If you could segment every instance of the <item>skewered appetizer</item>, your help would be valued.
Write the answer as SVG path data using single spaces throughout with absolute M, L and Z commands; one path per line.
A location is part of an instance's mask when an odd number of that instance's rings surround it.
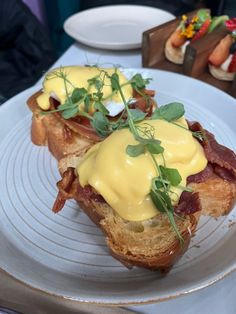
M 212 75 L 216 78 L 220 80 L 228 81 L 232 81 L 234 79 L 236 71 L 236 18 L 233 18 L 225 22 L 225 24 L 230 33 L 225 36 L 219 43 L 211 54 L 208 61 L 209 65 L 209 70 Z
M 197 14 L 190 18 L 185 15 L 182 16 L 182 19 L 179 25 L 175 31 L 170 37 L 167 41 L 165 45 L 165 55 L 168 60 L 174 63 L 179 64 L 183 64 L 184 60 L 184 57 L 187 45 L 201 38 L 215 29 L 220 25 L 224 23 L 228 18 L 228 16 L 211 17 L 209 9 L 202 9 L 197 12 Z

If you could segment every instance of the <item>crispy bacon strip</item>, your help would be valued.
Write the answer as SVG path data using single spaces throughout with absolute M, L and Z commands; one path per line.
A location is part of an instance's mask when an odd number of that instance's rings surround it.
M 217 165 L 214 167 L 214 171 L 218 176 L 227 181 L 231 181 L 234 182 L 236 181 L 235 178 L 235 174 L 231 171 L 225 168 L 221 167 Z
M 63 136 L 66 141 L 69 142 L 72 140 L 72 132 L 70 128 L 69 129 L 67 125 L 64 125 L 63 128 Z
M 194 132 L 199 131 L 203 132 L 205 139 L 204 141 L 200 142 L 203 147 L 206 157 L 208 161 L 213 167 L 215 172 L 223 179 L 228 180 L 230 177 L 230 181 L 234 180 L 236 183 L 236 156 L 234 152 L 230 149 L 222 145 L 217 142 L 214 135 L 208 131 L 202 128 L 201 124 L 197 122 L 188 122 L 190 130 Z
M 72 185 L 76 177 L 74 172 L 74 168 L 70 167 L 63 173 L 62 180 L 57 183 L 57 186 L 59 190 L 58 194 L 53 206 L 52 211 L 55 213 L 59 212 L 64 206 L 65 203 L 67 199 L 71 198 L 71 197 L 69 193 L 71 191 Z
M 80 201 L 80 199 L 85 200 L 92 200 L 100 203 L 104 203 L 105 201 L 103 197 L 91 186 L 89 185 L 84 186 L 86 187 L 82 187 L 79 182 L 79 179 L 77 182 L 77 195 L 78 195 L 76 199 L 78 201 Z
M 189 176 L 187 179 L 187 184 L 192 183 L 200 183 L 205 181 L 210 177 L 211 177 L 214 172 L 214 170 L 211 164 L 209 163 L 208 163 L 205 169 L 198 173 L 194 175 Z
M 90 124 L 90 122 L 87 118 L 78 116 L 70 119 L 65 119 L 62 117 L 60 112 L 55 112 L 54 115 L 64 124 L 67 129 L 65 129 L 65 136 L 71 136 L 67 130 L 70 130 L 94 142 L 98 142 L 104 140 L 96 132 Z M 156 106 L 155 100 L 150 97 L 154 97 L 156 91 L 143 89 L 142 93 L 149 97 L 148 99 L 147 101 L 144 97 L 134 90 L 133 97 L 137 99 L 135 103 L 132 104 L 131 108 L 139 109 L 147 113 L 147 116 L 150 116 L 152 114 L 153 110 Z M 61 103 L 52 97 L 49 98 L 50 106 L 50 110 L 55 110 Z M 111 120 L 115 120 L 112 117 Z
M 220 144 L 216 141 L 214 136 L 209 132 L 203 129 L 198 122 L 189 122 L 190 131 L 203 131 L 205 135 L 206 139 L 200 142 L 204 148 L 205 154 L 208 160 L 208 165 L 204 170 L 197 174 L 188 177 L 187 183 L 201 183 L 206 181 L 211 177 L 215 175 L 219 176 L 224 180 L 236 182 L 236 156 L 234 152 Z M 60 211 L 63 207 L 67 199 L 72 198 L 76 199 L 78 201 L 82 199 L 92 199 L 99 202 L 105 202 L 102 196 L 97 193 L 91 186 L 82 187 L 79 183 L 78 177 L 75 176 L 73 168 L 68 168 L 64 174 L 62 180 L 57 183 L 59 191 L 57 198 L 53 207 L 53 211 L 56 212 Z M 201 210 L 201 207 L 198 193 L 192 193 L 184 191 L 181 195 L 179 202 L 175 209 L 176 213 L 188 215 Z
M 156 103 L 152 97 L 156 96 L 155 95 L 155 91 L 153 90 L 149 90 L 146 89 L 142 90 L 142 93 L 148 97 L 147 99 L 135 90 L 133 92 L 133 97 L 136 98 L 136 102 L 132 105 L 131 106 L 132 109 L 139 109 L 144 112 L 147 113 L 147 116 L 151 116 L 151 115 L 153 111 L 156 106 Z
M 184 191 L 181 195 L 179 201 L 178 205 L 176 206 L 175 211 L 177 214 L 181 214 L 188 215 L 193 214 L 196 212 L 202 210 L 201 205 L 198 193 L 193 193 Z
M 96 132 L 91 126 L 86 123 L 86 124 L 79 120 L 79 121 L 72 119 L 74 118 L 69 119 L 65 119 L 62 117 L 60 112 L 55 112 L 54 114 L 58 119 L 59 120 L 71 130 L 77 134 L 86 138 L 94 142 L 97 142 L 102 140 L 103 139 L 99 137 Z M 50 103 L 50 110 L 52 110 L 56 109 L 59 105 L 60 103 L 56 100 L 54 98 L 50 97 L 49 99 Z

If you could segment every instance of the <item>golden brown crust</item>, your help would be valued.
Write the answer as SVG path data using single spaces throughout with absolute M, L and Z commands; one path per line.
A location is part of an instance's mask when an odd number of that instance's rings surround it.
M 111 207 L 102 199 L 95 199 L 92 195 L 88 197 L 84 193 L 88 192 L 78 192 L 79 184 L 79 180 L 73 167 L 76 161 L 78 162 L 79 156 L 74 157 L 70 156 L 63 159 L 58 164 L 62 164 L 60 170 L 66 167 L 65 162 L 68 161 L 68 167 L 62 176 L 64 178 L 57 184 L 59 191 L 57 198 L 54 204 L 53 211 L 58 212 L 64 205 L 66 199 L 74 198 L 78 203 L 80 207 L 94 223 L 102 229 L 106 237 L 106 241 L 112 255 L 129 268 L 136 266 L 154 270 L 168 271 L 171 267 L 184 253 L 187 250 L 192 234 L 195 230 L 200 216 L 199 213 L 187 216 L 176 217 L 176 224 L 184 240 L 183 244 L 180 242 L 170 224 L 167 215 L 158 212 L 156 216 L 150 219 L 138 222 L 125 220 L 115 213 Z
M 166 216 L 160 213 L 155 218 L 140 222 L 130 222 L 123 219 L 116 214 L 109 205 L 103 202 L 97 202 L 91 199 L 85 198 L 77 192 L 78 178 L 76 179 L 67 195 L 64 196 L 67 198 L 74 198 L 78 202 L 81 209 L 88 215 L 90 219 L 102 229 L 106 236 L 106 241 L 112 255 L 128 267 L 136 266 L 154 270 L 168 271 L 173 264 L 182 256 L 187 249 L 192 235 L 195 231 L 201 214 L 208 215 L 215 217 L 227 214 L 234 206 L 236 199 L 236 184 L 230 181 L 225 180 L 213 173 L 205 182 L 197 183 L 192 183 L 188 186 L 195 192 L 199 192 L 200 200 L 202 211 L 185 217 L 181 219 L 176 218 L 176 222 L 179 230 L 184 240 L 184 245 L 181 245 L 173 230 Z M 62 159 L 59 163 L 59 168 L 61 173 L 65 172 L 68 167 L 76 168 L 81 158 L 85 151 L 80 151 Z
M 224 180 L 216 175 L 214 175 L 205 181 L 200 183 L 191 183 L 190 186 L 194 191 L 199 192 L 199 195 L 202 208 L 202 214 L 209 215 L 213 217 L 217 217 L 228 214 L 235 204 L 236 200 L 236 184 L 233 182 Z
M 40 111 L 37 105 L 36 98 L 43 92 L 39 91 L 38 91 L 29 98 L 27 102 L 28 107 L 29 107 L 33 114 L 32 119 L 31 134 L 31 138 L 32 142 L 36 145 L 43 146 L 47 145 L 47 138 L 46 129 L 44 125 L 44 116 L 40 115 Z
M 111 207 L 104 201 L 99 201 L 95 200 L 91 197 L 83 197 L 83 194 L 78 191 L 79 182 L 74 169 L 81 157 L 82 151 L 79 151 L 76 156 L 71 155 L 64 158 L 59 162 L 59 170 L 64 173 L 63 178 L 58 184 L 59 192 L 57 200 L 55 203 L 56 209 L 63 207 L 63 200 L 70 198 L 74 198 L 78 203 L 80 207 L 94 223 L 100 227 L 106 236 L 106 241 L 112 255 L 128 267 L 136 266 L 154 270 L 168 271 L 171 267 L 184 253 L 187 250 L 192 234 L 195 230 L 200 216 L 198 213 L 193 215 L 178 217 L 176 219 L 177 226 L 184 240 L 184 244 L 181 244 L 170 224 L 168 218 L 165 214 L 158 213 L 154 218 L 139 222 L 129 221 L 125 220 L 115 213 Z M 70 180 L 73 175 L 75 180 L 68 190 L 67 184 Z
M 34 94 L 28 99 L 27 104 L 33 114 L 32 118 L 31 133 L 31 138 L 32 142 L 36 145 L 44 146 L 47 145 L 49 150 L 56 159 L 59 160 L 63 157 L 85 147 L 89 147 L 94 143 L 87 139 L 80 136 L 72 130 L 69 130 L 70 135 L 68 138 L 68 126 L 62 122 L 63 121 L 53 114 L 43 115 L 41 113 L 41 109 L 38 107 L 36 99 L 43 92 L 39 91 Z
M 156 230 L 149 230 L 149 224 L 152 225 L 152 220 L 146 221 L 147 226 L 144 226 L 144 231 L 131 230 L 127 229 L 125 220 L 122 225 L 120 220 L 123 219 L 117 216 L 107 204 L 102 204 L 92 201 L 84 201 L 79 200 L 78 202 L 81 209 L 87 214 L 90 219 L 102 229 L 106 236 L 106 242 L 110 250 L 112 256 L 116 258 L 127 267 L 131 268 L 134 266 L 145 268 L 152 270 L 159 270 L 166 273 L 180 257 L 184 254 L 188 247 L 191 238 L 191 234 L 195 231 L 197 225 L 198 219 L 193 215 L 183 218 L 184 222 L 178 222 L 184 242 L 180 243 L 179 239 L 175 236 L 174 231 L 168 228 L 168 232 L 173 234 L 170 238 L 172 241 L 166 241 L 166 243 L 159 248 L 158 245 L 154 246 L 152 242 L 152 237 L 154 232 L 162 232 L 158 227 L 154 227 Z M 144 233 L 146 232 L 146 238 L 150 233 L 150 241 L 146 240 Z M 152 247 L 152 252 L 146 248 L 148 247 Z M 115 233 L 119 232 L 123 233 L 122 236 Z M 132 225 L 132 222 L 127 222 L 127 225 Z M 133 242 L 133 237 L 135 237 L 135 246 Z M 107 215 L 105 216 L 101 213 L 103 212 Z
M 95 143 L 102 140 L 102 139 L 90 125 L 87 125 L 77 121 L 76 118 L 66 119 L 63 118 L 60 113 L 56 112 L 49 114 L 42 114 L 42 110 L 37 106 L 37 97 L 41 95 L 42 91 L 38 91 L 29 98 L 27 102 L 28 106 L 33 113 L 31 129 L 31 139 L 34 144 L 43 146 L 47 145 L 49 150 L 56 159 L 59 160 L 69 154 L 73 154 L 78 150 L 90 147 Z M 147 101 L 139 95 L 137 98 L 136 105 L 140 110 L 146 110 Z M 151 90 L 144 90 L 144 93 L 153 97 L 155 92 Z M 156 105 L 154 99 L 151 100 L 150 113 Z M 55 109 L 54 102 L 51 97 L 50 102 L 51 109 Z
M 83 197 L 83 194 L 77 192 L 78 178 L 76 178 L 74 183 L 66 198 L 74 198 L 79 204 L 81 209 L 88 215 L 90 219 L 102 229 L 106 236 L 106 241 L 112 255 L 128 267 L 136 266 L 154 270 L 168 271 L 173 264 L 182 256 L 187 249 L 192 235 L 196 229 L 197 224 L 201 214 L 208 215 L 215 217 L 227 214 L 234 206 L 236 199 L 236 184 L 231 181 L 225 180 L 214 173 L 202 183 L 192 183 L 188 186 L 199 194 L 202 211 L 188 216 L 183 216 L 181 220 L 176 216 L 176 221 L 178 229 L 184 239 L 184 245 L 181 245 L 168 220 L 167 216 L 159 213 L 154 218 L 140 222 L 133 222 L 127 221 L 118 216 L 107 203 L 94 201 L 93 199 Z M 68 167 L 76 168 L 86 150 L 80 150 L 76 154 L 72 154 L 59 161 L 59 168 L 61 173 L 65 172 Z

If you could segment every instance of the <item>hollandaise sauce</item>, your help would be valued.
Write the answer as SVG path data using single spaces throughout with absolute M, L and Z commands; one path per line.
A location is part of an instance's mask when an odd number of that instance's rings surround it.
M 127 145 L 134 145 L 138 143 L 128 128 L 116 131 L 113 133 L 102 142 L 98 143 L 88 150 L 83 159 L 77 167 L 80 183 L 83 186 L 90 184 L 122 218 L 133 221 L 139 221 L 151 218 L 157 214 L 157 210 L 150 197 L 151 182 L 154 177 L 158 176 L 157 170 L 151 157 L 148 152 L 135 157 L 130 157 L 126 152 Z M 156 160 L 159 165 L 165 165 L 165 167 L 177 169 L 182 179 L 180 185 L 186 188 L 187 177 L 200 172 L 206 167 L 207 161 L 205 157 L 203 149 L 197 140 L 193 138 L 192 134 L 187 130 L 188 126 L 186 121 L 183 117 L 175 122 L 185 128 L 183 128 L 163 120 L 151 120 L 140 122 L 139 127 L 148 123 L 154 130 L 154 137 L 161 141 L 161 145 L 164 149 L 163 157 L 161 154 L 155 155 Z M 178 187 L 171 187 L 171 195 L 172 204 L 175 205 L 178 201 L 183 189 Z
M 124 96 L 127 100 L 132 98 L 132 88 L 130 84 L 124 85 L 128 80 L 119 69 L 115 68 L 108 68 L 104 69 L 96 67 L 68 66 L 55 69 L 47 74 L 44 80 L 43 85 L 43 92 L 37 99 L 38 106 L 43 110 L 48 110 L 50 107 L 49 98 L 51 96 L 55 98 L 62 104 L 67 100 L 67 94 L 71 95 L 71 94 L 75 88 L 84 88 L 89 91 L 90 94 L 97 92 L 96 86 L 92 84 L 89 84 L 89 80 L 99 77 L 103 82 L 102 91 L 104 100 L 104 105 L 108 106 L 108 110 L 111 111 L 111 115 L 115 115 L 124 108 L 123 102 L 119 93 L 112 93 L 111 82 L 108 76 L 110 76 L 115 72 L 118 74 L 120 85 L 123 86 L 122 89 Z M 112 109 L 115 105 L 117 109 Z M 66 80 L 62 78 L 66 76 Z

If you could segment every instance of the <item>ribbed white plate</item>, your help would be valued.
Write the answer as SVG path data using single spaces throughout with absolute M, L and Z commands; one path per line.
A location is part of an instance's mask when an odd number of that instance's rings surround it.
M 166 11 L 156 8 L 148 6 L 132 5 L 112 5 L 108 6 L 104 6 L 83 11 L 73 15 L 65 21 L 64 26 L 66 33 L 78 41 L 87 45 L 90 46 L 102 49 L 123 50 L 139 48 L 141 47 L 142 39 L 142 33 L 151 28 L 169 21 L 175 18 L 174 15 Z
M 51 208 L 57 194 L 56 183 L 59 178 L 56 162 L 48 152 L 47 148 L 34 146 L 31 142 L 30 137 L 31 114 L 25 104 L 27 98 L 40 88 L 36 87 L 28 90 L 11 99 L 0 108 L 0 167 L 1 171 L 0 182 L 0 267 L 13 276 L 26 284 L 51 294 L 79 301 L 110 304 L 130 304 L 156 301 L 176 296 L 202 288 L 221 278 L 236 268 L 236 252 L 235 248 L 236 226 L 235 209 L 229 216 L 216 219 L 203 216 L 198 227 L 197 235 L 193 238 L 188 251 L 165 278 L 161 278 L 157 273 L 139 269 L 128 270 L 109 255 L 102 233 L 79 209 L 74 201 L 69 201 L 59 214 L 52 214 Z M 236 101 L 226 94 L 204 83 L 176 74 L 154 70 L 132 70 L 124 70 L 129 75 L 142 71 L 143 75 L 153 78 L 150 88 L 157 90 L 156 99 L 160 105 L 176 100 L 184 103 L 187 117 L 192 120 L 198 120 L 209 130 L 215 134 L 218 141 L 236 150 Z

